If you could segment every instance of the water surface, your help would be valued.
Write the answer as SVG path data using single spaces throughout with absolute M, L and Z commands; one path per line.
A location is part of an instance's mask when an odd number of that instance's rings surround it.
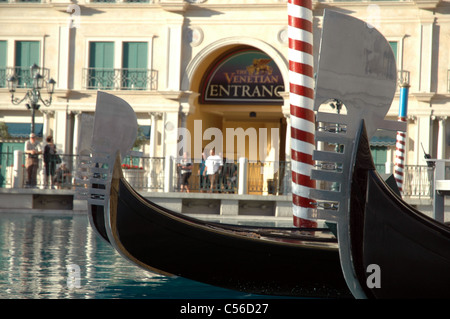
M 253 295 L 220 288 L 177 277 L 173 278 L 153 274 L 137 267 L 120 256 L 115 250 L 96 235 L 90 226 L 86 215 L 70 215 L 62 216 L 35 214 L 16 214 L 2 213 L 0 217 L 0 299 L 148 299 L 195 299 L 216 298 L 221 299 L 238 298 L 242 299 L 261 298 L 271 298 L 271 296 Z

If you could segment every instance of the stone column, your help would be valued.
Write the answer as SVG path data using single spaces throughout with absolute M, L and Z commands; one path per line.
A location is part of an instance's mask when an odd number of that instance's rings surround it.
M 416 155 L 417 153 L 416 165 L 428 165 L 424 159 L 424 152 L 431 155 L 432 135 L 432 120 L 435 117 L 425 116 L 418 116 L 417 123 L 417 138 Z
M 43 113 L 43 141 L 45 142 L 47 136 L 50 135 L 50 121 L 51 115 L 55 114 L 54 113 L 54 111 L 46 110 L 42 110 L 41 108 L 41 112 Z
M 286 118 L 285 151 L 285 163 L 286 161 L 285 167 L 280 177 L 280 182 L 279 187 L 282 193 L 286 195 L 290 193 L 292 188 L 291 181 L 292 183 L 291 168 L 290 164 L 291 162 L 291 129 L 290 106 L 290 99 L 289 92 L 283 92 L 279 94 L 283 97 L 282 115 Z
M 157 121 L 162 117 L 162 113 L 160 112 L 149 112 L 150 117 L 151 121 L 150 140 L 149 151 L 149 157 L 155 157 L 157 153 Z
M 176 91 L 180 89 L 181 76 L 180 74 L 181 66 L 182 26 L 182 21 L 178 24 L 169 24 L 167 28 L 167 60 L 167 83 L 166 85 L 168 90 L 172 90 Z
M 56 83 L 58 89 L 62 89 L 66 90 L 69 88 L 70 60 L 70 45 L 71 29 L 69 23 L 67 24 L 69 25 L 59 26 L 58 53 L 59 58 L 58 63 L 58 70 L 57 85 Z M 79 6 L 73 5 L 77 7 Z
M 162 117 L 162 113 L 158 112 L 149 112 L 151 120 L 150 140 L 149 151 L 148 184 L 150 188 L 157 186 L 159 173 L 163 166 L 158 163 L 154 157 L 156 157 L 157 151 L 157 131 L 158 133 L 157 126 L 157 121 Z
M 81 118 L 82 112 L 78 111 L 74 111 L 74 120 L 73 139 L 73 148 L 72 152 L 74 155 L 78 155 L 80 151 L 79 147 L 79 143 L 81 131 Z
M 419 56 L 421 59 L 420 63 L 419 86 L 419 92 L 431 92 L 432 78 L 433 48 L 434 24 L 435 18 L 431 16 L 427 16 L 425 17 L 421 17 L 420 34 L 420 39 Z
M 194 100 L 201 94 L 197 93 L 198 92 L 186 91 L 181 94 L 179 99 L 180 105 L 179 111 L 181 120 L 180 125 L 180 129 L 178 135 L 178 137 L 182 136 L 182 144 L 183 150 L 189 152 L 192 159 L 199 160 L 201 161 L 201 149 L 202 145 L 195 145 L 195 139 L 193 142 L 192 138 L 194 133 L 187 130 L 187 119 L 189 115 L 195 112 Z
M 437 159 L 445 159 L 446 157 L 446 124 L 447 116 L 443 116 L 437 118 L 439 124 L 438 128 L 437 149 Z
M 58 151 L 58 153 L 62 154 L 63 153 L 67 153 L 67 129 L 69 125 L 68 124 L 68 115 L 65 110 L 63 111 L 55 111 L 55 122 L 54 137 L 54 141 Z
M 290 110 L 290 103 L 289 92 L 283 92 L 279 94 L 283 97 L 283 102 L 282 111 L 283 115 L 286 119 L 286 127 L 285 154 L 285 158 L 286 162 L 291 161 L 291 131 Z

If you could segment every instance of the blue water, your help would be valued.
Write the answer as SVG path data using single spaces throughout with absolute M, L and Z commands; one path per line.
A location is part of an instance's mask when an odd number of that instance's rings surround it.
M 5 214 L 0 214 L 0 299 L 163 299 L 206 299 L 210 298 L 225 299 L 236 298 L 240 299 L 267 298 L 273 297 L 248 294 L 220 288 L 181 278 L 171 278 L 150 273 L 135 266 L 123 258 L 110 246 L 98 237 L 91 228 L 86 215 L 75 215 L 65 216 L 26 214 Z M 77 269 L 75 274 L 69 270 Z

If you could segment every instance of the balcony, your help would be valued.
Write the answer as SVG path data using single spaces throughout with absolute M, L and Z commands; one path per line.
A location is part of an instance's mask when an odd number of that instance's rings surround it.
M 8 78 L 14 75 L 18 78 L 18 83 L 17 88 L 32 88 L 33 84 L 33 79 L 30 71 L 30 67 L 8 67 L 4 68 L 0 68 L 0 88 L 7 88 L 7 82 Z M 44 84 L 50 77 L 50 70 L 46 68 L 39 68 L 38 73 L 43 76 Z
M 146 69 L 115 69 L 93 68 L 84 68 L 83 73 L 82 88 L 90 90 L 141 90 L 152 91 L 157 90 L 157 71 Z

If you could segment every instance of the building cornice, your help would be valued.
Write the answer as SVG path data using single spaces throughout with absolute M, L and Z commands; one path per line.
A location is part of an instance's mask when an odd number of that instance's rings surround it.
M 164 10 L 169 12 L 178 13 L 184 13 L 188 8 L 190 4 L 190 3 L 187 2 L 182 0 L 162 0 L 159 2 L 159 6 Z
M 415 98 L 418 102 L 426 103 L 430 103 L 433 98 L 436 94 L 437 93 L 431 92 L 410 92 L 411 96 Z
M 415 0 L 414 3 L 419 9 L 426 10 L 433 10 L 443 1 L 441 0 Z

